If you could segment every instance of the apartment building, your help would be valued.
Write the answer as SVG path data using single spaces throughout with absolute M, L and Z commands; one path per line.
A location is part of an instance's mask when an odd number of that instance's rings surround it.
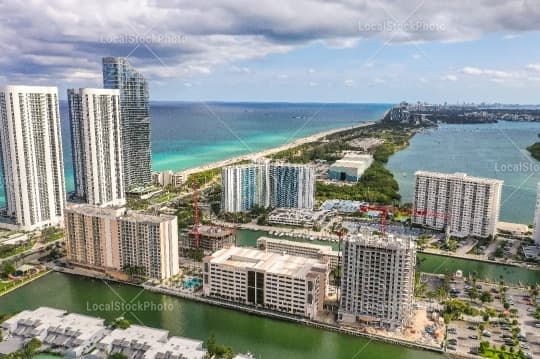
M 124 208 L 103 208 L 89 205 L 71 204 L 66 208 L 65 223 L 66 228 L 65 233 L 67 258 L 69 262 L 94 269 L 113 272 L 125 272 L 131 270 L 138 271 L 152 279 L 167 279 L 179 273 L 178 247 L 178 233 L 177 218 L 173 216 L 154 216 L 128 211 Z
M 223 167 L 222 172 L 222 186 L 223 190 L 222 201 L 222 207 L 225 212 L 239 212 L 248 211 L 255 206 L 266 207 L 280 207 L 312 209 L 314 204 L 315 178 L 315 170 L 313 166 L 281 163 L 271 163 L 267 161 L 259 161 L 255 163 Z
M 316 172 L 314 166 L 308 165 L 291 164 L 285 163 L 276 163 L 271 165 L 271 207 L 282 207 L 297 208 L 312 209 L 314 205 L 315 184 Z
M 120 206 L 126 203 L 123 173 L 122 146 L 121 140 L 120 95 L 119 90 L 82 88 L 77 90 L 73 89 L 68 90 L 68 100 L 71 130 L 72 148 L 76 195 L 89 204 L 100 206 Z
M 499 217 L 503 181 L 469 176 L 463 173 L 448 174 L 432 172 L 418 171 L 416 175 L 415 193 L 413 203 L 413 213 L 412 222 L 430 228 L 440 230 L 446 230 L 449 235 L 459 237 L 475 236 L 482 237 L 494 236 L 496 232 L 496 227 Z
M 17 86 L 7 86 L 0 89 L 0 140 L 2 152 L 2 170 L 6 203 L 6 208 L 1 212 L 0 227 L 8 229 L 29 231 L 63 224 L 63 209 L 66 201 L 63 158 L 58 100 L 58 92 L 56 87 Z
M 285 254 L 296 256 L 319 259 L 329 263 L 330 270 L 338 267 L 339 263 L 339 252 L 332 249 L 332 246 L 326 245 L 320 245 L 309 243 L 265 237 L 261 237 L 257 239 L 257 247 L 262 250 L 265 250 L 269 252 Z
M 133 67 L 126 58 L 116 57 L 104 57 L 103 62 L 103 83 L 105 89 L 118 89 L 120 93 L 121 117 L 121 135 L 124 181 L 126 189 L 145 185 L 151 182 L 151 135 L 148 84 L 146 78 Z
M 317 259 L 274 253 L 250 248 L 233 247 L 215 252 L 212 256 L 205 257 L 203 261 L 203 291 L 204 295 L 242 304 L 246 304 L 309 318 L 316 318 L 318 311 L 322 310 L 327 286 L 329 268 L 326 262 Z
M 540 183 L 538 183 L 537 186 L 537 198 L 536 202 L 535 221 L 535 228 L 534 239 L 536 246 L 540 247 Z
M 338 321 L 349 324 L 364 324 L 392 329 L 403 326 L 409 318 L 412 309 L 414 290 L 414 281 L 416 258 L 416 245 L 411 239 L 390 236 L 384 237 L 373 235 L 368 230 L 359 234 L 346 237 L 342 247 L 342 267 L 341 294 Z
M 268 163 L 254 163 L 224 167 L 222 170 L 222 207 L 224 212 L 241 212 L 248 211 L 255 206 L 268 207 L 270 204 L 270 172 Z

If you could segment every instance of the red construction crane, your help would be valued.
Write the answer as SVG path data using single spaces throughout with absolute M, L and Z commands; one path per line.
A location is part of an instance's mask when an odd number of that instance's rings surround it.
M 200 243 L 199 222 L 199 216 L 198 189 L 197 182 L 193 180 L 193 186 L 192 184 L 193 192 L 193 196 L 194 218 L 194 222 L 193 231 L 195 243 L 195 247 L 199 250 Z
M 389 209 L 392 209 L 393 207 L 384 206 L 368 205 L 363 205 L 359 208 L 361 212 L 366 213 L 371 210 L 381 212 L 381 215 L 380 230 L 383 234 L 383 236 L 386 232 L 386 222 Z

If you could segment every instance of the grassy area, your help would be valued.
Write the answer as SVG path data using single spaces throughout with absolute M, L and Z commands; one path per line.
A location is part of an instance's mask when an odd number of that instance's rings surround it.
M 27 241 L 27 242 L 21 245 L 10 244 L 2 245 L 0 247 L 0 258 L 5 258 L 13 256 L 19 254 L 32 248 L 34 244 L 34 241 Z
M 0 296 L 11 290 L 19 287 L 45 274 L 46 274 L 47 271 L 43 270 L 43 271 L 37 273 L 24 278 L 24 279 L 14 281 L 4 282 L 0 282 Z

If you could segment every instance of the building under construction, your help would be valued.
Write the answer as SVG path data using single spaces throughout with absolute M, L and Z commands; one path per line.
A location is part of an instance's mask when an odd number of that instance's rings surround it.
M 190 250 L 199 248 L 207 252 L 214 252 L 223 248 L 227 248 L 235 244 L 236 236 L 236 230 L 224 228 L 219 226 L 203 225 L 199 225 L 196 227 L 194 226 L 190 231 L 181 236 L 180 243 L 180 250 L 185 253 Z M 197 238 L 197 232 L 198 234 L 198 241 Z

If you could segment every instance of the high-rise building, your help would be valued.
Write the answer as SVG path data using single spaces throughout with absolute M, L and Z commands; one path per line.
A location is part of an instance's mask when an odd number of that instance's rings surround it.
M 271 207 L 280 207 L 303 208 L 312 209 L 314 205 L 315 179 L 316 177 L 314 166 L 308 165 L 291 164 L 285 163 L 276 163 L 271 166 Z
M 496 226 L 499 217 L 503 180 L 490 179 L 467 176 L 463 173 L 448 174 L 432 172 L 420 171 L 416 173 L 416 179 L 412 222 L 430 228 L 441 230 L 446 230 L 449 235 L 460 237 L 472 236 L 483 237 L 494 236 L 496 232 Z
M 68 90 L 68 99 L 71 127 L 72 151 L 75 179 L 75 189 L 77 196 L 83 199 L 90 204 L 100 206 L 120 206 L 125 204 L 125 190 L 124 186 L 122 153 L 119 90 L 103 89 L 92 89 L 87 88 L 78 90 L 72 89 Z
M 99 270 L 114 272 L 124 272 L 133 271 L 154 279 L 167 279 L 179 273 L 178 225 L 176 216 L 154 216 L 128 211 L 123 208 L 105 208 L 84 204 L 80 205 L 71 204 L 66 208 L 65 221 L 65 233 L 67 258 L 71 263 Z
M 114 57 L 104 57 L 103 62 L 103 77 L 104 87 L 108 89 L 120 89 L 120 95 L 122 135 L 124 179 L 126 189 L 151 183 L 151 135 L 149 105 L 149 96 L 147 80 L 124 58 Z
M 248 211 L 255 206 L 261 207 L 312 208 L 314 203 L 315 179 L 315 170 L 313 166 L 293 164 L 260 162 L 256 163 L 230 166 L 222 168 L 222 207 L 225 212 L 237 212 Z
M 351 324 L 366 324 L 393 329 L 404 325 L 410 316 L 413 302 L 416 255 L 416 245 L 411 239 L 392 237 L 384 238 L 366 231 L 354 236 L 349 236 L 343 241 L 342 254 L 342 272 L 340 305 L 338 315 L 339 321 Z
M 203 291 L 204 295 L 243 304 L 258 306 L 273 310 L 311 318 L 316 318 L 318 311 L 322 310 L 326 292 L 329 271 L 327 262 L 318 259 L 272 253 L 255 249 L 239 247 L 224 248 L 203 259 Z
M 537 185 L 537 199 L 536 203 L 535 220 L 535 235 L 534 233 L 535 244 L 540 247 L 540 181 Z
M 49 226 L 63 225 L 63 209 L 65 205 L 65 188 L 63 158 L 58 100 L 58 92 L 56 87 L 8 86 L 0 89 L 0 140 L 2 148 L 2 168 L 6 201 L 7 205 L 4 215 L 4 220 L 0 221 L 0 226 L 10 229 L 17 229 L 29 231 Z
M 270 204 L 270 191 L 269 164 L 254 164 L 249 164 L 224 167 L 222 170 L 222 207 L 225 212 L 239 212 L 248 211 L 255 206 L 268 207 Z

